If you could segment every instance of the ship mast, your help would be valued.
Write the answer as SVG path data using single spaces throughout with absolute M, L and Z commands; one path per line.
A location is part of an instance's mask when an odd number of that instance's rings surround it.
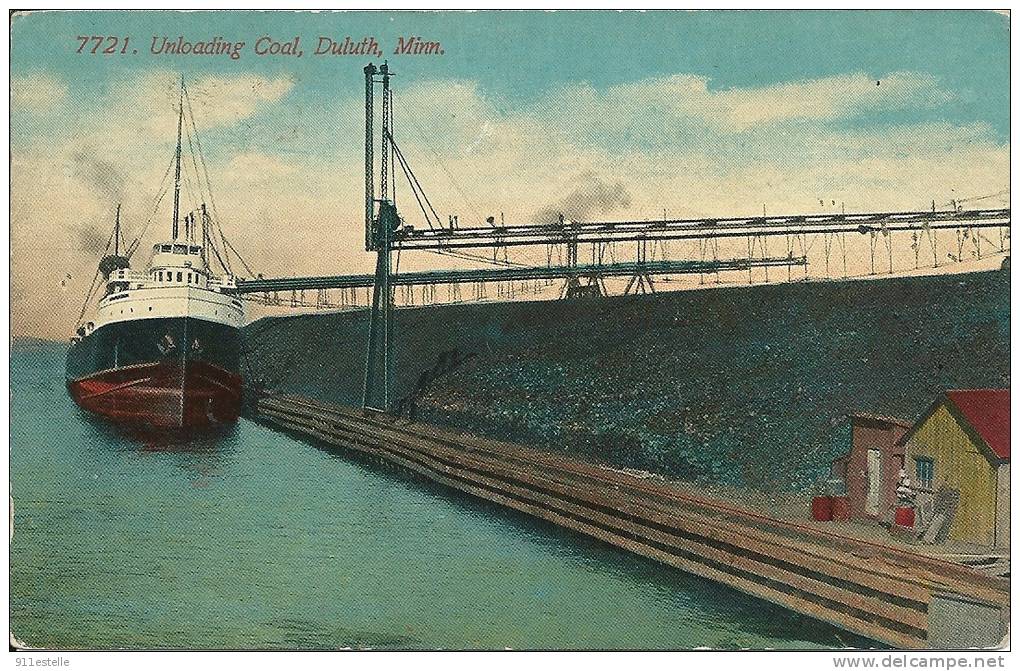
M 118 203 L 116 211 L 115 223 L 114 242 L 115 246 L 114 255 L 119 257 L 120 253 L 119 251 L 120 241 L 120 215 L 121 205 L 122 204 Z
M 182 74 L 179 98 L 179 113 L 177 129 L 177 139 L 175 159 L 176 163 L 173 209 L 172 231 L 174 240 L 178 239 L 179 225 L 178 219 L 179 215 L 179 199 L 180 189 L 182 136 L 183 104 L 184 78 Z

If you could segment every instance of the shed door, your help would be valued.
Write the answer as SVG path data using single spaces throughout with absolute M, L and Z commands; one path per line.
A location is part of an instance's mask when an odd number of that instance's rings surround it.
M 874 516 L 878 516 L 880 512 L 881 500 L 882 468 L 882 462 L 881 451 L 877 449 L 869 449 L 867 455 L 867 475 L 868 485 L 865 511 L 869 515 Z

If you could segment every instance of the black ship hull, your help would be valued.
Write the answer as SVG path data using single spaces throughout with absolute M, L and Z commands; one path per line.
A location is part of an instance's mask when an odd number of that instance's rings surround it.
M 191 317 L 134 320 L 105 324 L 72 345 L 67 354 L 66 381 L 69 393 L 81 408 L 118 422 L 159 427 L 188 428 L 235 422 L 240 414 L 242 391 L 240 368 L 240 333 L 236 327 Z

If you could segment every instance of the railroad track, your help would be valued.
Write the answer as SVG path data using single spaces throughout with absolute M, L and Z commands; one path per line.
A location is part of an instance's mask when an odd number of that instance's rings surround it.
M 279 428 L 402 467 L 457 490 L 500 504 L 707 578 L 878 641 L 901 648 L 928 648 L 929 606 L 936 591 L 960 594 L 1003 610 L 1008 609 L 1008 581 L 981 573 L 965 566 L 768 517 L 702 497 L 686 494 L 664 483 L 653 482 L 560 455 L 371 414 L 292 395 L 271 395 L 258 400 L 257 419 Z

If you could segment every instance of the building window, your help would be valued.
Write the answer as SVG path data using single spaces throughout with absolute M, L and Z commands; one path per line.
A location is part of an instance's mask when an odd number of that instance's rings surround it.
M 927 457 L 917 457 L 915 460 L 915 471 L 918 486 L 925 489 L 932 489 L 934 477 L 934 463 L 932 459 Z

